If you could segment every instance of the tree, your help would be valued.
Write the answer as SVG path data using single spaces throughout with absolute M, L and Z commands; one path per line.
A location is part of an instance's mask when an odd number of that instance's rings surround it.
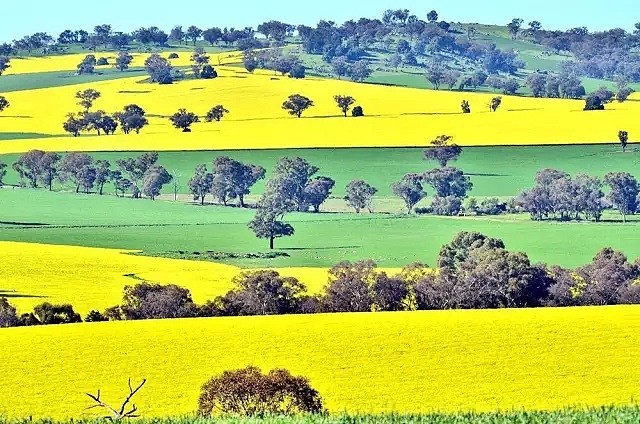
M 471 108 L 469 103 L 467 100 L 463 100 L 461 104 L 461 108 L 464 115 L 465 114 L 471 113 Z
M 223 34 L 221 29 L 216 27 L 212 27 L 207 29 L 203 31 L 202 36 L 205 41 L 209 42 L 211 46 L 219 42 L 222 37 L 222 33 Z
M 8 100 L 3 96 L 0 96 L 0 112 L 2 112 L 10 106 L 10 104 Z
M 243 163 L 228 157 L 218 157 L 213 163 L 213 184 L 212 192 L 222 201 L 226 204 L 226 199 L 230 198 L 233 199 L 238 198 L 240 207 L 245 207 L 244 196 L 250 193 L 251 187 L 264 178 L 266 171 L 263 167 L 255 165 Z
M 319 168 L 312 165 L 304 159 L 299 157 L 292 158 L 284 157 L 277 161 L 271 178 L 266 182 L 265 193 L 269 198 L 276 199 L 284 206 L 281 207 L 288 211 L 305 211 L 309 208 L 305 198 L 305 190 L 310 183 L 312 177 L 318 172 Z
M 101 394 L 99 389 L 96 395 L 86 393 L 87 396 L 95 402 L 95 404 L 87 409 L 98 407 L 108 411 L 108 416 L 103 418 L 112 422 L 121 422 L 133 418 L 140 417 L 137 414 L 137 407 L 134 403 L 127 411 L 127 406 L 138 391 L 143 387 L 147 380 L 143 379 L 141 383 L 134 389 L 131 383 L 131 378 L 128 382 L 129 393 L 117 411 L 114 406 L 112 406 L 103 402 L 100 398 Z
M 507 28 L 509 33 L 514 40 L 516 39 L 519 33 L 523 23 L 523 19 L 519 18 L 513 18 L 511 22 L 507 24 Z
M 427 14 L 427 18 L 428 22 L 432 23 L 436 23 L 437 22 L 439 17 L 437 11 L 433 10 L 432 10 Z
M 328 312 L 371 312 L 373 304 L 373 294 L 371 288 L 375 280 L 376 272 L 375 274 L 376 263 L 370 261 L 361 261 L 353 263 L 346 261 L 340 263 L 331 268 L 329 272 L 329 283 L 324 287 L 323 306 Z
M 492 98 L 489 104 L 489 108 L 491 112 L 496 112 L 501 105 L 502 103 L 502 98 L 501 96 L 497 96 Z
M 196 48 L 192 54 L 190 61 L 193 62 L 192 69 L 196 78 L 199 78 L 203 69 L 203 66 L 209 64 L 210 57 L 206 54 L 203 48 Z
M 0 74 L 1 76 L 3 72 L 10 67 L 10 58 L 5 55 L 0 55 Z
M 94 89 L 84 89 L 86 90 L 79 91 L 75 94 L 75 98 L 80 100 L 77 104 L 85 109 L 85 112 L 88 112 L 91 107 L 96 100 L 101 97 L 101 93 Z
M 117 56 L 115 62 L 114 66 L 120 71 L 122 72 L 129 68 L 129 67 L 134 57 L 127 52 L 125 51 L 120 51 Z
M 200 74 L 200 77 L 204 79 L 210 79 L 217 78 L 218 74 L 216 70 L 209 64 L 205 64 L 207 65 L 204 65 Z
M 289 96 L 288 100 L 283 103 L 282 108 L 288 111 L 288 113 L 299 118 L 301 117 L 303 112 L 314 105 L 313 101 L 306 97 L 299 94 L 294 94 Z
M 6 175 L 7 171 L 7 164 L 3 162 L 0 161 L 0 187 L 3 187 L 4 183 L 3 180 Z
M 407 309 L 407 300 L 410 294 L 409 284 L 399 277 L 390 277 L 384 272 L 376 274 L 375 279 L 371 287 L 372 290 L 374 309 L 378 311 L 401 311 Z
M 93 74 L 95 72 L 95 68 L 97 61 L 94 55 L 90 54 L 85 56 L 81 63 L 77 65 L 77 75 L 89 74 Z
M 200 122 L 199 118 L 194 112 L 189 112 L 185 109 L 181 108 L 169 118 L 173 126 L 177 129 L 182 129 L 182 132 L 191 132 L 191 125 L 194 123 Z
M 424 156 L 425 160 L 433 160 L 438 161 L 441 167 L 445 167 L 449 162 L 457 160 L 462 153 L 462 149 L 454 143 L 452 143 L 453 137 L 448 135 L 440 135 L 431 141 L 429 148 L 424 151 Z
M 618 133 L 618 138 L 620 142 L 623 151 L 625 153 L 628 142 L 629 137 L 628 132 L 624 130 L 620 130 Z
M 172 67 L 169 61 L 158 54 L 154 53 L 149 56 L 145 61 L 145 67 L 151 79 L 151 82 L 156 82 L 160 84 L 170 84 L 174 81 L 171 73 Z
M 604 182 L 610 187 L 610 191 L 607 197 L 612 204 L 617 208 L 622 216 L 624 222 L 626 222 L 626 215 L 635 213 L 638 208 L 638 195 L 640 191 L 640 186 L 635 178 L 629 173 L 618 172 L 605 174 Z
M 344 117 L 347 117 L 347 114 L 351 107 L 355 102 L 356 101 L 353 97 L 345 95 L 336 95 L 335 94 L 334 99 L 338 107 L 342 112 L 344 115 Z
M 199 200 L 201 205 L 204 205 L 205 197 L 211 192 L 211 188 L 213 183 L 213 174 L 208 171 L 206 166 L 207 165 L 203 164 L 196 167 L 194 176 L 189 180 L 188 185 L 190 190 L 193 195 L 194 200 Z
M 19 319 L 17 313 L 16 308 L 8 302 L 7 298 L 3 297 L 0 297 L 0 328 L 13 327 L 19 325 Z
M 604 101 L 604 100 L 595 93 L 588 96 L 585 101 L 585 106 L 583 110 L 586 111 L 605 110 Z
M 322 400 L 318 392 L 312 388 L 307 378 L 291 375 L 289 371 L 282 369 L 271 370 L 268 374 L 263 374 L 257 367 L 249 367 L 240 370 L 226 371 L 219 376 L 213 377 L 202 386 L 201 392 L 198 402 L 198 414 L 205 417 L 221 415 L 248 416 L 254 417 L 311 414 L 319 414 L 323 412 Z
M 89 155 L 85 153 L 68 153 L 62 160 L 59 167 L 59 173 L 58 177 L 61 183 L 65 183 L 69 180 L 75 187 L 75 192 L 79 194 L 80 188 L 84 188 L 85 193 L 88 193 L 93 188 L 96 178 L 96 174 L 93 162 L 93 158 Z
M 364 60 L 359 60 L 349 67 L 349 76 L 353 82 L 362 82 L 369 78 L 373 72 L 368 61 Z
M 80 132 L 84 131 L 87 127 L 86 122 L 82 116 L 83 115 L 77 114 L 69 113 L 65 122 L 63 122 L 63 127 L 64 131 L 68 132 L 75 137 L 79 136 Z
M 120 126 L 125 134 L 129 134 L 134 130 L 138 135 L 142 128 L 148 124 L 148 121 L 145 117 L 145 111 L 139 106 L 135 104 L 131 104 L 124 107 L 122 112 L 118 112 L 114 113 L 113 118 L 119 122 Z
M 182 26 L 176 26 L 171 29 L 169 36 L 169 39 L 176 41 L 180 44 L 184 41 L 185 41 L 185 33 L 183 30 Z
M 224 116 L 224 115 L 229 113 L 229 109 L 228 111 L 223 105 L 216 105 L 208 111 L 205 118 L 206 122 L 212 122 L 214 121 L 219 122 Z
M 255 69 L 257 69 L 259 65 L 258 60 L 254 51 L 250 50 L 247 50 L 243 52 L 243 64 L 245 68 L 249 73 L 253 73 Z
M 432 85 L 434 89 L 438 90 L 445 77 L 445 69 L 439 62 L 433 61 L 428 64 L 425 77 Z
M 283 213 L 279 210 L 275 210 L 267 206 L 265 206 L 258 209 L 254 218 L 248 225 L 251 230 L 252 228 L 257 238 L 265 238 L 269 240 L 269 246 L 272 251 L 274 248 L 274 240 L 277 238 L 290 236 L 294 235 L 294 229 L 291 225 L 280 220 Z
M 162 187 L 166 184 L 171 183 L 172 177 L 164 167 L 160 166 L 153 166 L 144 173 L 142 181 L 142 193 L 146 196 L 153 200 L 161 194 Z
M 109 180 L 112 174 L 112 172 L 110 168 L 111 164 L 106 160 L 96 160 L 94 165 L 95 171 L 95 184 L 98 188 L 98 194 L 103 195 L 104 186 Z
M 454 70 L 448 70 L 443 73 L 442 83 L 446 84 L 449 88 L 449 90 L 453 90 L 453 89 L 461 75 L 462 74 L 458 71 Z
M 473 186 L 469 177 L 465 176 L 461 170 L 450 167 L 442 167 L 424 173 L 423 180 L 431 185 L 436 192 L 437 196 L 442 198 L 451 196 L 455 197 L 464 198 L 467 196 L 467 192 L 471 190 Z
M 328 199 L 331 194 L 331 191 L 335 185 L 335 181 L 328 177 L 319 176 L 308 182 L 304 189 L 304 197 L 305 209 L 311 206 L 314 212 L 319 212 L 321 205 Z
M 122 313 L 127 320 L 161 319 L 194 317 L 196 315 L 197 307 L 193 301 L 189 290 L 175 285 L 163 285 L 146 282 L 142 282 L 132 286 L 124 286 L 123 302 L 120 308 Z
M 304 65 L 300 64 L 295 64 L 289 72 L 289 74 L 288 74 L 290 78 L 298 79 L 302 79 L 306 78 L 306 68 Z
M 202 30 L 197 27 L 192 25 L 193 26 L 188 27 L 186 31 L 185 36 L 186 38 L 191 40 L 194 46 L 195 46 L 197 41 L 202 35 Z
M 49 188 L 50 191 L 52 191 L 53 182 L 58 175 L 58 163 L 61 159 L 60 155 L 54 152 L 44 152 L 40 157 L 38 161 L 38 179 L 44 186 Z
M 527 85 L 531 90 L 534 97 L 542 97 L 546 94 L 547 80 L 547 75 L 537 72 L 530 75 L 529 76 L 526 81 Z
M 122 172 L 126 173 L 129 177 L 130 188 L 133 188 L 133 198 L 140 198 L 140 182 L 147 171 L 155 165 L 158 159 L 158 153 L 156 152 L 142 153 L 138 158 L 126 158 L 117 160 L 116 163 Z M 119 180 L 125 185 L 127 185 L 125 180 Z
M 392 184 L 393 193 L 404 200 L 409 214 L 410 214 L 414 206 L 424 198 L 426 194 L 421 183 L 421 175 L 409 173 L 404 176 L 401 180 Z
M 339 81 L 343 76 L 347 76 L 349 74 L 350 66 L 348 59 L 344 56 L 337 56 L 331 62 L 334 74 L 338 77 Z
M 353 180 L 347 184 L 345 200 L 349 206 L 355 209 L 356 213 L 360 213 L 361 210 L 366 208 L 371 214 L 372 208 L 371 206 L 373 197 L 378 190 L 363 180 Z
M 468 257 L 471 250 L 482 248 L 482 247 L 504 249 L 505 247 L 503 241 L 499 239 L 489 237 L 477 232 L 468 232 L 464 231 L 457 234 L 450 243 L 443 245 L 439 253 L 437 266 L 446 271 L 455 274 L 457 270 Z

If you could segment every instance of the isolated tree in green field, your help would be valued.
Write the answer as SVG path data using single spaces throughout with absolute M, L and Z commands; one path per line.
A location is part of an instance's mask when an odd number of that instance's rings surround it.
M 87 89 L 76 92 L 75 98 L 79 100 L 78 105 L 82 107 L 87 111 L 91 108 L 96 100 L 101 97 L 101 93 L 94 89 Z
M 193 112 L 189 112 L 185 109 L 181 108 L 169 118 L 172 124 L 176 129 L 180 129 L 184 132 L 191 132 L 191 125 L 200 121 L 199 117 Z
M 114 66 L 120 71 L 122 72 L 129 68 L 129 67 L 134 57 L 127 52 L 125 51 L 120 51 L 117 56 L 115 62 Z
M 254 218 L 248 225 L 253 231 L 258 238 L 264 238 L 269 240 L 269 245 L 270 249 L 274 249 L 274 240 L 277 238 L 285 237 L 294 235 L 295 230 L 291 225 L 283 221 L 283 211 L 272 208 L 266 201 L 266 204 L 261 205 L 258 209 Z
M 310 108 L 314 106 L 313 101 L 306 97 L 302 95 L 298 94 L 294 94 L 289 96 L 288 100 L 283 103 L 282 108 L 290 114 L 299 118 L 302 116 L 303 112 Z
M 144 173 L 142 181 L 142 194 L 153 200 L 161 194 L 162 187 L 166 184 L 171 183 L 172 177 L 168 171 L 163 166 L 153 166 Z
M 0 112 L 2 112 L 10 106 L 10 104 L 8 100 L 3 96 L 0 96 Z
M 335 94 L 334 99 L 338 107 L 344 115 L 344 117 L 347 117 L 347 114 L 351 107 L 356 101 L 353 97 L 346 95 L 336 95 Z
M 411 213 L 415 205 L 423 199 L 426 195 L 422 185 L 422 180 L 421 175 L 409 173 L 404 176 L 401 180 L 392 184 L 393 193 L 404 201 L 409 215 Z
M 373 197 L 378 190 L 363 180 L 353 180 L 347 184 L 345 200 L 350 207 L 353 207 L 357 214 L 362 210 L 367 209 L 371 214 L 372 210 L 372 206 L 371 206 Z
M 206 122 L 211 122 L 215 121 L 217 122 L 221 121 L 225 114 L 227 114 L 230 112 L 222 105 L 216 105 L 208 111 L 205 118 Z
M 2 75 L 4 71 L 10 67 L 10 59 L 9 57 L 4 55 L 0 55 L 0 75 Z
M 626 222 L 626 216 L 638 212 L 638 196 L 640 192 L 640 186 L 634 176 L 625 172 L 617 172 L 605 174 L 604 182 L 610 187 L 610 191 L 606 198 L 619 210 L 624 222 Z
M 430 142 L 430 147 L 424 151 L 424 156 L 425 160 L 434 160 L 438 162 L 442 168 L 444 167 L 450 162 L 458 159 L 462 152 L 462 148 L 452 142 L 453 137 L 448 135 L 440 135 Z
M 619 141 L 622 147 L 623 153 L 624 151 L 625 153 L 628 142 L 629 136 L 628 132 L 624 130 L 619 130 L 618 135 Z
M 194 174 L 188 183 L 189 188 L 194 200 L 199 200 L 201 205 L 204 205 L 205 198 L 211 192 L 213 181 L 213 174 L 207 170 L 207 167 L 204 163 L 196 167 Z

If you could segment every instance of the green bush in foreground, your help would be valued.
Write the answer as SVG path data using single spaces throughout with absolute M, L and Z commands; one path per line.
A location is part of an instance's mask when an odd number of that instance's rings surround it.
M 291 417 L 278 417 L 252 418 L 232 417 L 215 419 L 192 417 L 178 417 L 132 420 L 139 424 L 291 424 L 367 424 L 371 423 L 390 424 L 403 423 L 414 424 L 460 424 L 464 423 L 495 424 L 535 423 L 582 424 L 610 423 L 623 424 L 640 422 L 640 407 L 636 406 L 628 407 L 607 407 L 595 409 L 582 410 L 566 409 L 561 411 L 543 412 L 513 412 L 476 414 L 472 413 L 445 414 L 403 415 L 398 414 L 378 415 L 314 415 Z M 0 416 L 0 424 L 103 424 L 110 421 L 98 419 L 72 420 L 68 421 L 34 420 L 28 418 L 20 419 L 8 419 Z

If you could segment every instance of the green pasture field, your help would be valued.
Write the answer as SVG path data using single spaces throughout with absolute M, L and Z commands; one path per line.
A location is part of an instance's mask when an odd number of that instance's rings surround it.
M 112 69 L 102 69 L 93 74 L 75 75 L 73 71 L 60 71 L 5 75 L 0 78 L 0 93 L 5 93 L 19 91 L 65 86 L 117 79 L 131 77 L 144 76 L 148 75 L 144 68 L 131 68 L 122 72 L 114 68 Z
M 585 173 L 602 177 L 608 172 L 623 171 L 640 176 L 639 148 L 631 145 L 624 154 L 618 144 L 605 145 L 516 146 L 486 147 L 465 147 L 459 160 L 450 164 L 461 169 L 472 179 L 474 187 L 470 195 L 474 197 L 511 197 L 532 186 L 536 172 L 541 169 L 552 168 L 563 170 L 572 174 Z M 210 165 L 216 157 L 226 155 L 248 163 L 261 165 L 270 172 L 279 158 L 301 156 L 320 169 L 318 175 L 326 175 L 336 180 L 334 196 L 344 197 L 346 184 L 353 179 L 363 179 L 379 189 L 377 196 L 384 198 L 393 197 L 391 184 L 410 172 L 420 172 L 437 167 L 438 163 L 423 161 L 423 148 L 348 148 L 344 149 L 308 149 L 225 151 L 159 152 L 159 163 L 179 177 L 179 193 L 188 193 L 188 181 L 198 164 L 205 163 Z M 111 153 L 90 153 L 97 159 L 108 159 L 114 169 L 116 159 L 138 155 L 138 152 L 117 152 Z M 18 176 L 10 167 L 19 155 L 0 155 L 0 161 L 7 163 L 9 167 L 5 184 L 17 184 Z M 259 182 L 252 191 L 259 194 L 262 190 L 264 182 Z M 163 191 L 168 194 L 172 190 L 167 186 Z M 107 186 L 106 190 L 112 193 L 112 188 Z M 432 190 L 427 186 L 427 191 L 430 195 Z
M 525 215 L 494 217 L 448 217 L 341 213 L 295 213 L 286 217 L 296 230 L 295 236 L 276 240 L 276 249 L 290 256 L 273 259 L 250 259 L 228 260 L 234 264 L 247 267 L 294 266 L 331 266 L 343 260 L 375 259 L 381 266 L 398 267 L 417 261 L 434 264 L 440 247 L 451 240 L 459 231 L 476 231 L 503 239 L 509 249 L 527 252 L 532 260 L 573 267 L 587 263 L 603 247 L 610 246 L 623 251 L 632 258 L 640 256 L 640 245 L 637 241 L 638 219 L 623 225 L 614 213 L 605 216 L 608 222 L 596 223 L 579 222 L 570 223 L 533 222 Z M 0 192 L 0 240 L 140 250 L 149 255 L 174 256 L 176 251 L 195 252 L 255 253 L 268 251 L 267 241 L 256 239 L 247 226 L 253 215 L 253 210 L 216 206 L 199 206 L 178 202 L 50 192 L 38 190 L 4 188 Z

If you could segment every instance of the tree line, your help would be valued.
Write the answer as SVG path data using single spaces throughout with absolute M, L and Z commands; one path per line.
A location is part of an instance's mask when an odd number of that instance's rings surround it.
M 502 240 L 473 232 L 461 232 L 452 241 L 441 248 L 435 269 L 419 263 L 408 265 L 395 275 L 378 270 L 375 262 L 368 260 L 354 262 L 344 261 L 331 268 L 327 283 L 319 295 L 308 294 L 307 286 L 295 278 L 282 276 L 274 270 L 246 271 L 234 277 L 232 290 L 200 306 L 194 302 L 188 289 L 173 285 L 162 285 L 144 281 L 124 288 L 123 302 L 102 312 L 93 310 L 87 316 L 84 321 L 129 320 L 200 317 L 355 312 L 463 309 L 524 308 L 543 307 L 630 304 L 640 304 L 640 287 L 635 283 L 640 276 L 640 261 L 630 262 L 624 254 L 609 248 L 601 249 L 589 264 L 573 269 L 531 263 L 526 253 L 508 251 Z M 70 305 L 51 305 L 47 303 L 37 306 L 33 312 L 19 316 L 5 298 L 0 303 L 0 326 L 31 325 L 79 322 L 80 318 Z

